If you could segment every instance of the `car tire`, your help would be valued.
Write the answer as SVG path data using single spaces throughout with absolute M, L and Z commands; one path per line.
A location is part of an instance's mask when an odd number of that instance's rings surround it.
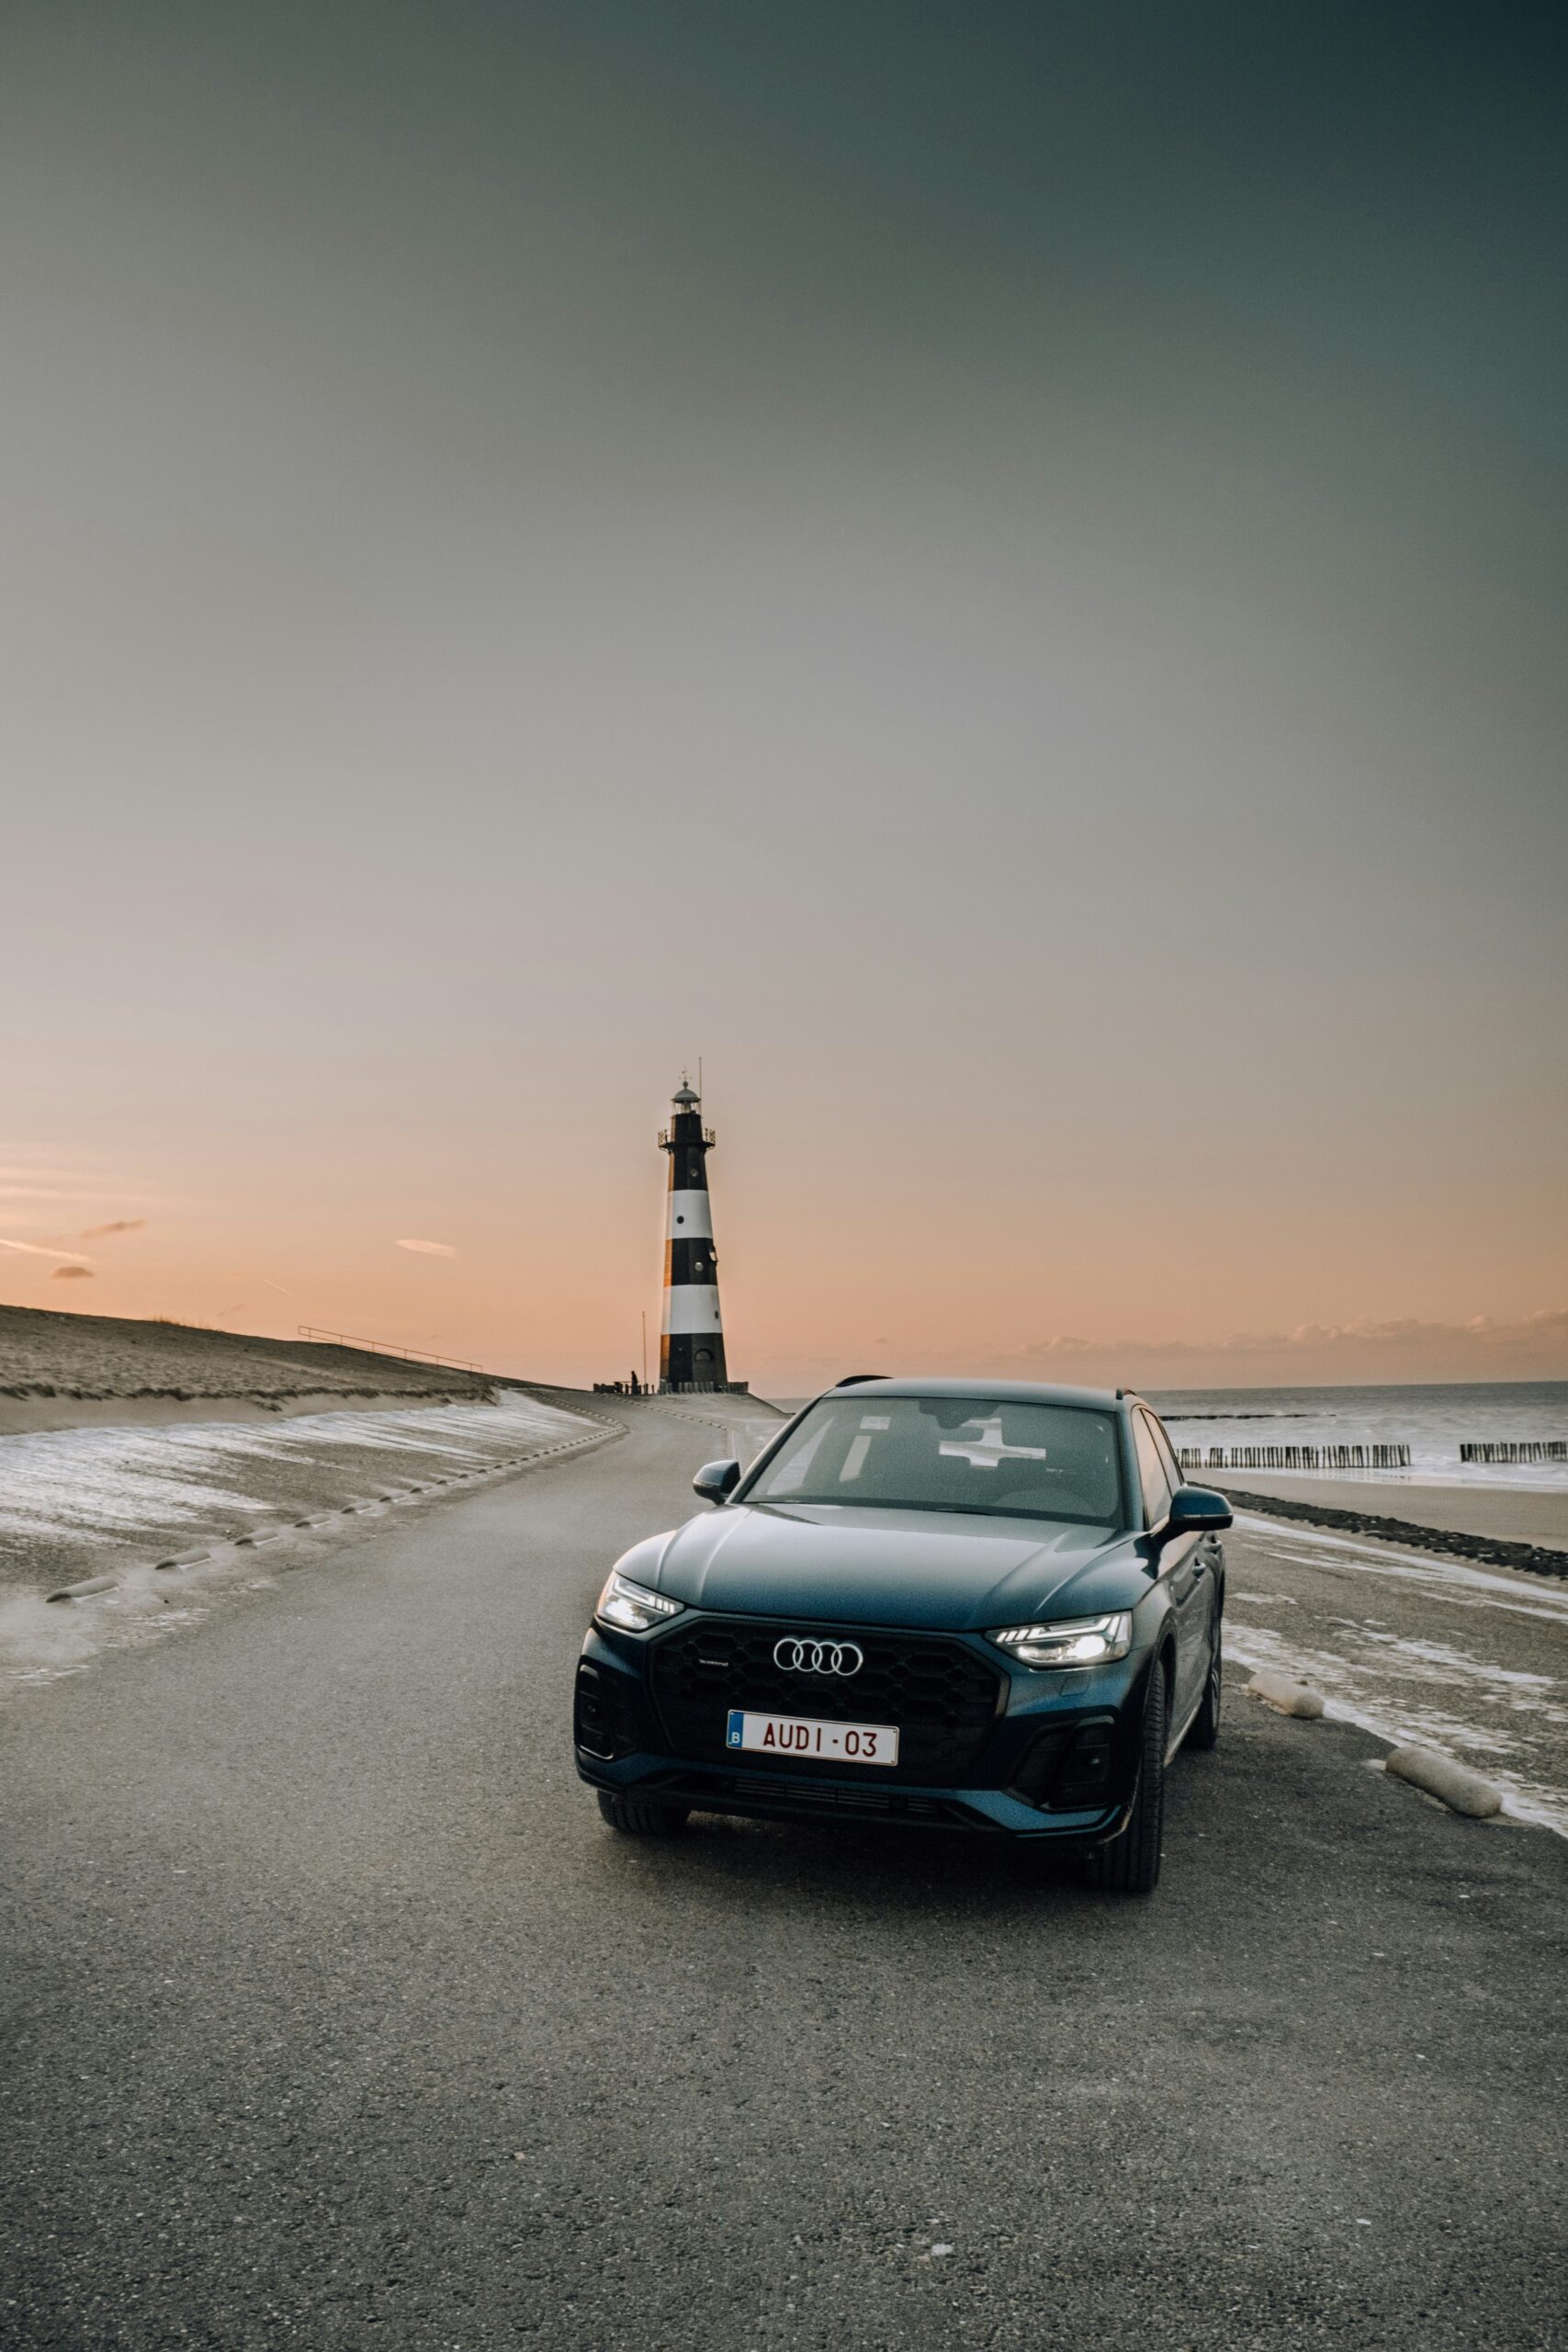
M 621 1834 L 646 1837 L 665 1837 L 678 1834 L 685 1827 L 689 1815 L 688 1808 L 601 1792 L 598 1800 L 600 1812 L 606 1824 Z
M 1219 1634 L 1216 1627 L 1214 1647 L 1206 1680 L 1202 1702 L 1187 1736 L 1186 1746 L 1201 1751 L 1212 1751 L 1217 1747 L 1220 1734 L 1223 1670 Z
M 1122 1834 L 1089 1856 L 1089 1875 L 1091 1883 L 1109 1892 L 1147 1894 L 1157 1886 L 1160 1871 L 1164 1801 L 1165 1750 L 1168 1702 L 1165 1674 L 1157 1663 L 1152 1674 L 1143 1718 L 1137 1785 L 1129 1819 Z

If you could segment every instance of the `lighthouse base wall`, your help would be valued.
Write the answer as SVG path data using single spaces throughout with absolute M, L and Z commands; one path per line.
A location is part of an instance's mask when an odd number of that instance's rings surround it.
M 659 1395 L 749 1394 L 749 1381 L 693 1382 L 660 1380 L 658 1389 Z

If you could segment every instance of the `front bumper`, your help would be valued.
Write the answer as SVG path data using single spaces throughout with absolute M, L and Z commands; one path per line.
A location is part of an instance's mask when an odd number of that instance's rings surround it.
M 1145 1652 L 1100 1668 L 1040 1671 L 1018 1667 L 976 1635 L 898 1634 L 899 1643 L 970 1656 L 995 1683 L 995 1699 L 957 1768 L 932 1777 L 901 1768 L 841 1768 L 832 1774 L 769 1758 L 765 1766 L 722 1750 L 722 1725 L 729 1704 L 759 1704 L 757 1698 L 715 1689 L 709 1706 L 659 1703 L 671 1676 L 657 1672 L 656 1652 L 677 1627 L 637 1637 L 593 1626 L 586 1637 L 578 1668 L 574 1736 L 579 1776 L 598 1789 L 700 1810 L 767 1818 L 853 1821 L 971 1831 L 1071 1845 L 1101 1844 L 1124 1826 L 1136 1779 L 1137 1736 L 1151 1656 Z M 748 1633 L 768 1639 L 803 1630 L 787 1621 L 714 1619 L 689 1611 L 677 1623 L 681 1632 Z M 791 1704 L 760 1702 L 803 1715 L 843 1712 L 804 1683 Z M 834 1632 L 868 1645 L 890 1638 L 887 1630 L 834 1626 Z M 666 1716 L 677 1716 L 687 1730 L 684 1741 L 672 1739 Z M 711 1712 L 712 1736 L 691 1736 Z M 873 1707 L 861 1719 L 892 1720 Z

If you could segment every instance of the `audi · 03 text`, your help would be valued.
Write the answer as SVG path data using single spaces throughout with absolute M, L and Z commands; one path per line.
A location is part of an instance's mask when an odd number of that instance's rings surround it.
M 1156 1412 L 1136 1395 L 1021 1383 L 869 1378 L 842 1382 L 796 1413 L 747 1470 L 732 1459 L 707 1464 L 693 1484 L 711 1510 L 632 1547 L 608 1574 L 577 1668 L 574 1733 L 577 1765 L 613 1828 L 628 1835 L 670 1836 L 695 1812 L 945 1828 L 1033 1841 L 1077 1856 L 1099 1884 L 1146 1894 L 1157 1883 L 1166 1772 L 1180 1747 L 1213 1749 L 1219 1737 L 1226 1500 L 1185 1482 Z

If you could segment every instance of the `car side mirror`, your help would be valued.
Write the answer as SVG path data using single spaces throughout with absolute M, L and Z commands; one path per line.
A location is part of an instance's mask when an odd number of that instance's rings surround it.
M 1218 1532 L 1232 1526 L 1234 1514 L 1226 1498 L 1216 1491 L 1194 1486 L 1182 1486 L 1174 1494 L 1168 1521 L 1162 1532 L 1168 1537 L 1192 1532 Z
M 716 1504 L 724 1503 L 740 1479 L 741 1464 L 737 1459 L 713 1461 L 704 1465 L 694 1477 L 693 1489 L 700 1498 Z

